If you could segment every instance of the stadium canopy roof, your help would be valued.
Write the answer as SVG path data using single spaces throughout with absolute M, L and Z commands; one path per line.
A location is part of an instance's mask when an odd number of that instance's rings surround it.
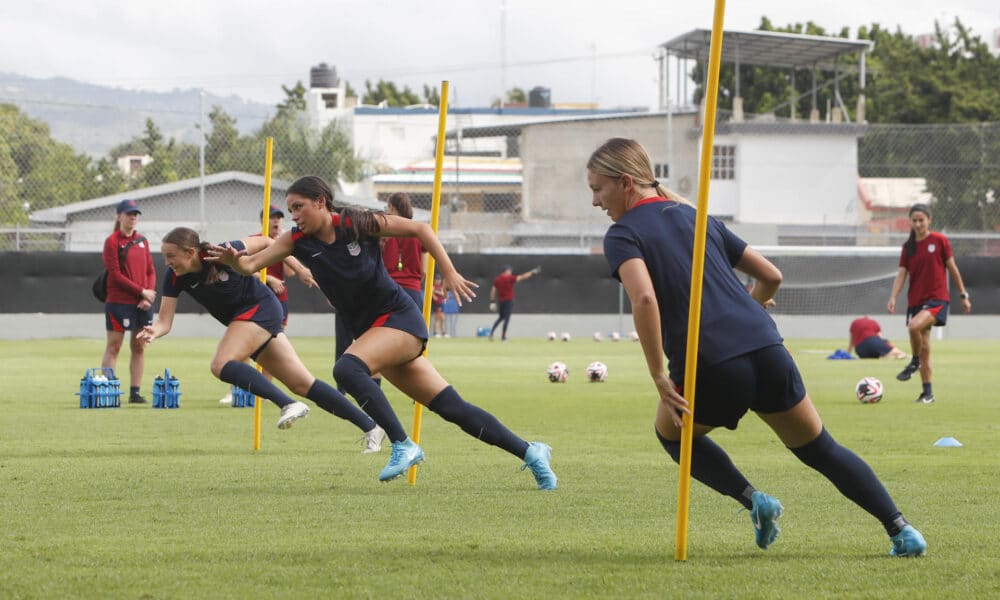
M 867 40 L 851 40 L 843 38 L 762 31 L 723 31 L 722 62 L 729 63 L 790 68 L 810 68 L 814 66 L 831 70 L 835 60 L 842 55 L 871 52 L 875 43 Z M 712 30 L 695 29 L 677 37 L 661 45 L 669 54 L 683 59 L 708 60 Z

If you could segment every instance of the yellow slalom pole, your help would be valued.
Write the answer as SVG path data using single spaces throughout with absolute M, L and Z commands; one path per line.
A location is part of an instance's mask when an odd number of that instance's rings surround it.
M 686 358 L 683 392 L 689 403 L 690 414 L 684 414 L 681 445 L 675 552 L 675 560 L 684 561 L 687 557 L 687 539 L 690 498 L 691 464 L 696 387 L 697 360 L 699 344 L 704 265 L 708 217 L 708 198 L 710 179 L 710 171 L 714 138 L 722 47 L 725 0 L 716 0 L 710 47 L 707 84 L 705 96 L 705 110 L 699 170 L 699 179 L 692 265 Z
M 430 225 L 436 236 L 438 231 L 440 208 L 440 201 L 448 103 L 449 81 L 442 81 L 440 94 L 439 115 L 433 187 Z M 435 268 L 435 259 L 428 254 L 427 269 L 425 274 L 423 308 L 423 316 L 429 332 L 431 327 L 430 322 L 433 291 L 433 283 Z M 414 402 L 414 417 L 411 438 L 415 443 L 419 444 L 422 424 L 422 405 L 418 402 Z M 413 465 L 408 469 L 407 480 L 410 485 L 416 485 L 417 465 Z M 427 355 L 427 347 L 422 354 Z
M 266 145 L 262 223 L 262 235 L 266 237 L 269 231 L 271 179 L 273 148 L 273 137 L 267 137 Z M 255 396 L 254 409 L 254 420 L 253 447 L 255 451 L 261 448 L 261 409 L 262 399 Z M 266 286 L 267 268 L 263 267 L 259 272 L 260 279 Z M 262 368 L 258 363 L 256 367 L 259 373 Z

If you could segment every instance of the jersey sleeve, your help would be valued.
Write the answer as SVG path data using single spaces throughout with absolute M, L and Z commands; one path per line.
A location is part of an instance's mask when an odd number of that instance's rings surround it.
M 173 270 L 174 269 L 168 267 L 166 270 L 162 279 L 161 288 L 161 296 L 177 298 L 180 292 L 180 288 L 177 284 L 177 276 Z
M 742 257 L 748 244 L 741 238 L 726 227 L 724 223 L 710 217 L 709 220 L 713 227 L 715 227 L 719 233 L 723 242 L 723 248 L 730 266 L 735 267 Z
M 643 258 L 639 242 L 633 230 L 618 223 L 610 227 L 604 238 L 604 253 L 613 277 L 620 280 L 618 270 L 622 263 L 633 258 Z
M 953 257 L 953 251 L 949 240 L 945 235 L 940 235 L 941 250 L 941 254 L 942 262 L 945 262 L 949 259 Z

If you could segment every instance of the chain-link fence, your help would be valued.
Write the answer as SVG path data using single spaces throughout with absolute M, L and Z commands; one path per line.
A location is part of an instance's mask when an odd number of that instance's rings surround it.
M 143 132 L 120 142 L 102 157 L 84 155 L 50 137 L 44 123 L 0 104 L 0 251 L 96 251 L 112 226 L 118 200 L 135 197 L 144 211 L 139 227 L 152 241 L 176 225 L 196 226 L 213 239 L 243 235 L 257 227 L 264 186 L 264 138 L 275 138 L 271 202 L 283 207 L 283 190 L 298 176 L 315 173 L 334 183 L 341 200 L 378 208 L 391 193 L 408 192 L 421 218 L 428 219 L 434 185 L 437 110 L 433 107 L 406 109 L 366 107 L 339 112 L 324 121 L 308 113 L 279 115 L 251 134 L 240 133 L 223 112 L 212 111 L 202 145 L 175 141 L 156 129 L 154 113 Z M 740 124 L 722 123 L 715 141 L 727 165 L 712 182 L 712 209 L 754 244 L 899 245 L 908 231 L 908 208 L 914 201 L 928 201 L 934 212 L 934 228 L 948 232 L 959 254 L 1000 255 L 1000 124 L 882 125 L 778 123 L 764 119 Z M 700 131 L 697 111 L 609 113 L 590 109 L 516 108 L 454 110 L 449 114 L 441 187 L 440 236 L 451 251 L 478 253 L 599 253 L 608 218 L 591 205 L 584 166 L 591 151 L 610 136 L 637 138 L 650 152 L 656 177 L 681 194 L 695 198 Z M 771 187 L 769 193 L 752 182 L 766 167 Z M 819 178 L 815 162 L 796 162 L 806 156 L 827 157 Z M 776 204 L 777 191 L 802 200 Z M 838 189 L 829 203 L 821 193 Z M 812 201 L 814 213 L 801 212 Z M 768 135 L 770 147 L 758 141 Z

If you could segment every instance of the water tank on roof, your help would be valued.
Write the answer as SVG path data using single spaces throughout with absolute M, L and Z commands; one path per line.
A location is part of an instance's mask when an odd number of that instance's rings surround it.
M 339 79 L 337 75 L 335 67 L 329 65 L 324 62 L 310 68 L 310 88 L 335 88 L 339 86 Z
M 549 87 L 536 86 L 530 90 L 528 101 L 529 107 L 534 108 L 549 108 L 551 105 L 551 91 Z

